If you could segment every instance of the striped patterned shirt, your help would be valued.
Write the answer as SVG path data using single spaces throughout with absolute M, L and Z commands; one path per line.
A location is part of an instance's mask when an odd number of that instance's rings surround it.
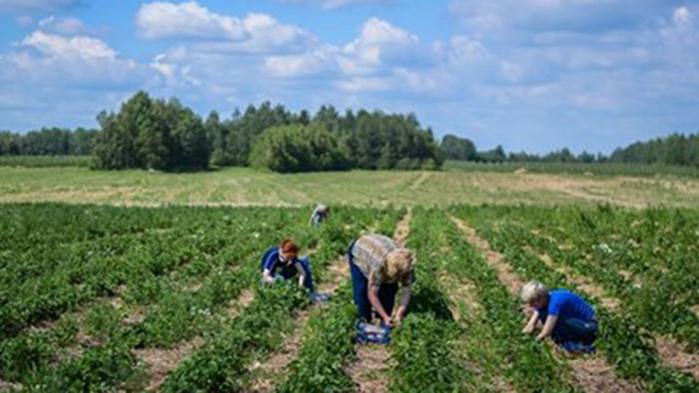
M 362 236 L 356 240 L 351 251 L 354 263 L 362 272 L 367 279 L 374 285 L 380 285 L 383 283 L 391 283 L 396 282 L 386 276 L 387 255 L 398 247 L 392 239 L 386 236 L 377 234 L 368 234 Z M 412 273 L 402 285 L 408 284 L 414 280 Z

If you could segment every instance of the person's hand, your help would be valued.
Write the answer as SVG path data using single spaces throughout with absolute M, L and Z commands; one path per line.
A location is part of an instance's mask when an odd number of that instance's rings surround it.
M 522 333 L 527 334 L 527 335 L 532 334 L 534 329 L 533 326 L 525 326 L 522 331 Z
M 272 276 L 265 274 L 263 276 L 263 282 L 267 284 L 271 284 L 274 283 L 275 280 Z
M 390 316 L 386 316 L 388 317 L 383 318 L 383 321 L 385 325 L 389 327 L 393 327 L 394 325 L 394 321 Z

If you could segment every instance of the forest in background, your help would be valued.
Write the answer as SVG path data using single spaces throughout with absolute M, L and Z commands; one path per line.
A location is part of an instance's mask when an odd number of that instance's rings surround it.
M 575 155 L 567 148 L 541 155 L 522 152 L 506 152 L 501 145 L 491 150 L 478 150 L 473 140 L 449 134 L 436 142 L 432 128 L 422 126 L 414 114 L 389 114 L 376 110 L 347 110 L 341 114 L 333 105 L 322 105 L 314 115 L 306 110 L 292 112 L 283 106 L 264 102 L 258 106 L 250 105 L 243 112 L 236 110 L 227 118 L 223 118 L 214 110 L 204 119 L 175 99 L 154 99 L 142 90 L 125 102 L 117 112 L 101 112 L 97 117 L 100 129 L 78 129 L 46 128 L 22 134 L 0 130 L 0 156 L 27 155 L 31 156 L 48 155 L 52 156 L 93 155 L 92 166 L 97 169 L 115 169 L 138 168 L 170 171 L 206 169 L 210 166 L 250 166 L 270 169 L 279 172 L 293 172 L 359 169 L 436 169 L 441 167 L 445 159 L 489 163 L 635 163 L 699 167 L 699 134 L 686 135 L 677 133 L 617 149 L 610 155 L 586 152 Z

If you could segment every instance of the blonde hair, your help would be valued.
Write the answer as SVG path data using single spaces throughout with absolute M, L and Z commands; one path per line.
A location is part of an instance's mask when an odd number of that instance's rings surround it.
M 413 252 L 406 248 L 397 248 L 389 253 L 386 258 L 386 274 L 389 279 L 401 279 L 406 277 L 413 270 L 414 260 Z
M 521 293 L 521 298 L 523 302 L 530 303 L 535 300 L 548 295 L 549 289 L 542 283 L 536 280 L 532 280 L 523 286 Z

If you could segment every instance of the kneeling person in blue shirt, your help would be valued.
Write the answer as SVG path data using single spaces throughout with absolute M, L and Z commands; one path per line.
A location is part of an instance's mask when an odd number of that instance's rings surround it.
M 310 292 L 314 291 L 311 273 L 310 265 L 307 257 L 298 257 L 298 246 L 291 240 L 285 238 L 278 247 L 272 247 L 266 251 L 262 259 L 260 267 L 263 283 L 270 284 L 275 282 L 275 280 L 287 280 L 298 274 L 298 282 L 299 286 L 306 287 Z
M 536 338 L 542 340 L 549 336 L 561 347 L 569 352 L 584 353 L 594 352 L 593 344 L 597 336 L 598 326 L 594 310 L 584 299 L 569 291 L 561 289 L 550 290 L 540 282 L 535 280 L 524 285 L 520 298 L 534 309 L 534 313 L 524 328 L 522 333 L 529 334 L 533 333 L 538 321 L 543 324 L 543 328 Z

